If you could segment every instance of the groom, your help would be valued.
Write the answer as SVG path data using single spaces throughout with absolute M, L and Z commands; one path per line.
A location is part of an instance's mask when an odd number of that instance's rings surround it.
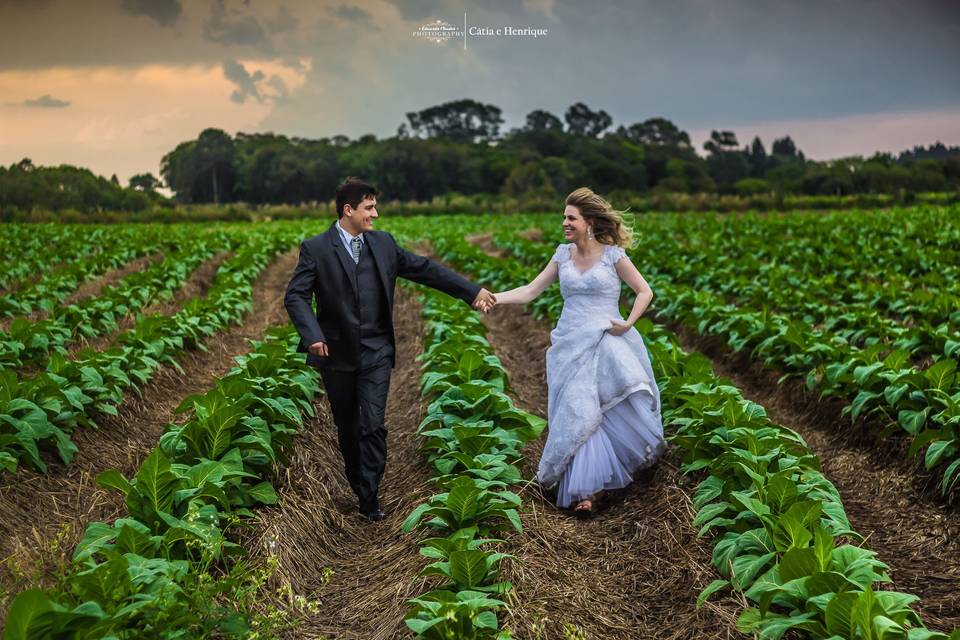
M 359 512 L 373 522 L 384 518 L 376 497 L 386 462 L 385 408 L 391 372 L 395 364 L 395 340 L 392 315 L 396 277 L 402 277 L 442 291 L 486 312 L 496 303 L 492 294 L 444 267 L 400 247 L 389 233 L 374 230 L 373 223 L 378 217 L 375 187 L 350 176 L 336 190 L 337 219 L 327 231 L 301 242 L 299 260 L 286 290 L 284 305 L 301 338 L 298 350 L 307 353 L 307 363 L 319 368 L 338 433 L 347 478 L 359 501 Z M 310 307 L 316 298 L 316 314 Z

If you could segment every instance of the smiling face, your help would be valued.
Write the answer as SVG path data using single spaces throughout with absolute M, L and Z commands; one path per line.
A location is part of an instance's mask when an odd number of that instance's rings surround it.
M 377 202 L 375 196 L 368 196 L 362 200 L 356 208 L 348 204 L 343 207 L 344 214 L 340 221 L 341 226 L 352 235 L 357 235 L 364 232 L 374 230 L 373 222 L 379 215 L 376 208 Z
M 571 242 L 579 242 L 587 238 L 588 224 L 581 214 L 578 208 L 571 205 L 567 205 L 564 211 L 563 227 L 564 231 L 564 237 Z

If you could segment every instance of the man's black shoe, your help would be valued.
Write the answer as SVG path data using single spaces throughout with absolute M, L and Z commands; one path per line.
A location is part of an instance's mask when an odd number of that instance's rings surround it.
M 361 500 L 359 504 L 359 511 L 364 518 L 371 521 L 378 521 L 383 519 L 386 516 L 380 508 L 378 500 L 375 498 L 368 500 Z
M 368 520 L 371 521 L 379 521 L 385 519 L 385 513 L 378 508 L 373 511 L 361 514 Z

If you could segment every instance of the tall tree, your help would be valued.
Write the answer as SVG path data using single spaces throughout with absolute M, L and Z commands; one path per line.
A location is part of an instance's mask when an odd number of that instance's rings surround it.
M 726 193 L 732 193 L 736 190 L 734 186 L 737 181 L 750 176 L 750 166 L 748 152 L 738 149 L 738 142 L 735 133 L 731 131 L 720 131 L 712 130 L 710 137 L 703 146 L 708 153 L 707 163 L 709 175 L 715 180 L 720 191 Z
M 703 147 L 709 154 L 714 155 L 735 150 L 739 144 L 735 133 L 731 131 L 725 131 L 719 132 L 713 129 L 710 135 L 710 139 L 704 143 Z
M 565 114 L 565 118 L 568 133 L 590 137 L 598 137 L 604 131 L 612 125 L 612 118 L 605 110 L 594 111 L 581 101 L 570 106 Z
M 180 201 L 195 202 L 194 186 L 196 182 L 196 155 L 194 151 L 197 143 L 194 139 L 179 144 L 171 151 L 164 155 L 161 161 L 161 176 Z
M 161 174 L 166 183 L 177 195 L 180 199 L 193 202 L 212 202 L 216 203 L 232 200 L 236 172 L 234 167 L 235 155 L 234 141 L 223 130 L 208 128 L 201 132 L 197 140 L 182 143 L 164 157 L 161 162 Z
M 153 192 L 162 185 L 161 181 L 148 172 L 134 175 L 129 179 L 129 187 L 136 190 L 151 193 Z
M 406 114 L 409 122 L 409 130 L 415 137 L 436 138 L 445 138 L 455 142 L 491 142 L 499 137 L 499 128 L 503 121 L 500 109 L 496 106 L 485 104 L 469 99 L 461 99 L 425 109 L 418 112 L 410 112 Z
M 562 121 L 557 117 L 547 111 L 538 109 L 527 113 L 525 131 L 562 131 L 563 127 Z
M 775 156 L 782 156 L 804 160 L 804 154 L 798 150 L 794 142 L 788 134 L 787 136 L 774 140 L 771 149 L 771 154 Z
M 209 128 L 200 133 L 195 151 L 198 157 L 197 168 L 201 174 L 210 173 L 213 200 L 214 204 L 219 204 L 223 199 L 225 194 L 229 198 L 232 187 L 234 173 L 233 169 L 234 151 L 233 141 L 229 135 L 220 129 Z
M 680 129 L 670 120 L 660 117 L 654 117 L 639 123 L 635 123 L 627 127 L 620 126 L 617 130 L 617 134 L 635 143 L 654 146 L 666 146 L 682 148 L 692 148 L 688 133 Z
M 764 145 L 759 137 L 755 137 L 752 142 L 748 154 L 748 158 L 751 168 L 751 177 L 760 178 L 764 176 L 767 170 L 768 158 Z

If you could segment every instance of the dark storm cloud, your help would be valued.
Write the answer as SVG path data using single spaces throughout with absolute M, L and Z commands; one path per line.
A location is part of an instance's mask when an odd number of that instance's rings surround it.
M 340 5 L 333 11 L 334 15 L 347 21 L 359 23 L 369 23 L 371 20 L 371 14 L 367 11 L 359 7 L 344 5 Z
M 123 0 L 122 7 L 131 14 L 149 17 L 164 26 L 173 26 L 182 13 L 183 8 L 180 0 Z
M 742 122 L 797 118 L 821 118 L 886 111 L 957 107 L 960 102 L 960 78 L 953 61 L 960 58 L 960 3 L 924 0 L 908 3 L 895 0 L 860 2 L 770 0 L 759 4 L 753 0 L 677 0 L 667 5 L 654 1 L 612 0 L 600 3 L 558 2 L 552 7 L 555 20 L 527 14 L 522 23 L 550 28 L 550 37 L 538 43 L 477 38 L 468 42 L 478 58 L 501 73 L 501 78 L 485 95 L 510 115 L 527 106 L 532 87 L 559 113 L 578 99 L 610 112 L 618 123 L 662 114 L 687 126 L 732 126 Z M 467 5 L 469 23 L 493 26 L 520 22 L 519 9 L 509 9 L 508 1 Z M 543 84 L 544 70 L 549 70 L 552 83 Z
M 395 5 L 404 19 L 414 21 L 437 17 L 446 9 L 450 9 L 452 4 L 443 0 L 392 0 L 392 4 Z
M 203 28 L 204 37 L 211 41 L 226 45 L 263 45 L 268 43 L 267 36 L 265 30 L 257 18 L 250 13 L 246 13 L 236 9 L 226 7 L 224 0 L 217 0 L 212 7 L 210 15 L 204 23 Z
M 739 123 L 836 117 L 861 114 L 957 108 L 960 103 L 960 76 L 954 66 L 960 55 L 960 0 L 762 0 L 605 0 L 595 3 L 573 0 L 389 0 L 393 6 L 362 0 L 190 0 L 88 0 L 82 4 L 71 0 L 0 0 L 0 70 L 33 70 L 53 67 L 173 65 L 221 66 L 236 88 L 234 101 L 277 103 L 266 124 L 277 130 L 295 129 L 299 134 L 362 133 L 392 134 L 407 112 L 467 96 L 502 108 L 507 127 L 521 125 L 527 112 L 542 107 L 560 116 L 578 100 L 610 113 L 618 125 L 657 116 L 666 116 L 685 128 L 735 128 Z M 523 26 L 549 28 L 549 37 L 537 39 L 469 37 L 466 46 L 432 46 L 410 37 L 421 21 L 440 19 L 461 25 L 465 11 L 470 26 Z M 307 74 L 304 83 L 280 89 L 268 78 L 254 79 L 259 61 L 272 60 Z M 351 106 L 325 120 L 316 118 L 317 104 L 349 92 Z M 375 23 L 379 32 L 354 48 L 352 25 L 370 30 Z M 159 7 L 183 6 L 172 30 L 163 26 L 166 16 Z M 41 90 L 64 93 L 58 86 L 43 84 Z M 368 100 L 365 93 L 374 91 L 379 99 Z M 344 131 L 323 131 L 333 125 Z
M 269 17 L 264 20 L 267 30 L 271 33 L 283 33 L 292 31 L 298 26 L 298 21 L 285 5 L 281 5 L 274 17 Z
M 37 108 L 65 108 L 69 106 L 71 102 L 54 98 L 48 94 L 47 94 L 35 99 L 28 99 L 23 102 L 22 106 Z
M 248 98 L 252 98 L 262 103 L 264 99 L 257 87 L 257 83 L 263 80 L 265 76 L 261 70 L 251 74 L 247 71 L 244 65 L 234 60 L 227 60 L 223 62 L 224 76 L 237 87 L 229 97 L 233 102 L 243 104 Z

